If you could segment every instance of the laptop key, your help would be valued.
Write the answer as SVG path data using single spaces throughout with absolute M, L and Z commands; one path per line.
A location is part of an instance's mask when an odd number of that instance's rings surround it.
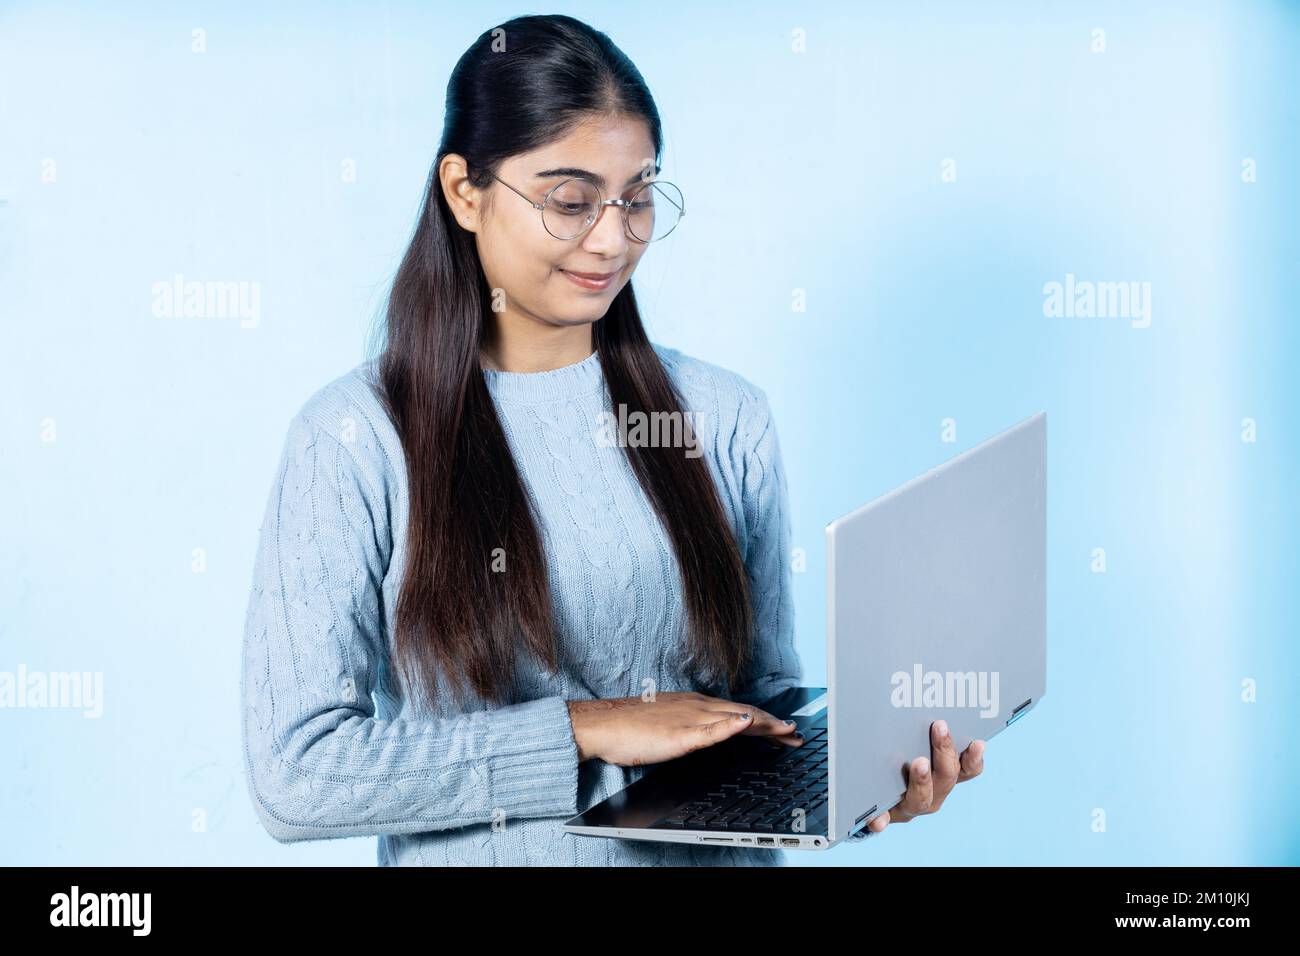
M 744 802 L 744 798 L 737 797 L 719 802 L 718 810 L 723 813 L 737 813 Z

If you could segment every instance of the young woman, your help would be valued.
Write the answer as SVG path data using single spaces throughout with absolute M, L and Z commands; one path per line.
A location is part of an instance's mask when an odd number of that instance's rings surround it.
M 643 253 L 676 226 L 685 203 L 679 189 L 658 179 L 661 133 L 658 113 L 640 73 L 606 36 L 567 16 L 529 16 L 485 32 L 460 59 L 448 83 L 445 126 L 414 235 L 391 289 L 383 352 L 317 391 L 292 420 L 261 530 L 244 638 L 243 727 L 249 788 L 262 823 L 280 842 L 377 834 L 379 864 L 770 865 L 783 863 L 782 852 L 602 839 L 566 835 L 560 823 L 639 778 L 642 768 L 744 733 L 799 746 L 789 727 L 755 705 L 801 682 L 793 636 L 785 478 L 766 394 L 740 376 L 647 340 L 629 280 Z M 980 772 L 982 741 L 961 756 L 936 728 L 931 776 L 925 757 L 912 764 L 908 796 L 873 826 L 935 809 L 957 780 Z M 650 412 L 670 430 L 635 427 Z

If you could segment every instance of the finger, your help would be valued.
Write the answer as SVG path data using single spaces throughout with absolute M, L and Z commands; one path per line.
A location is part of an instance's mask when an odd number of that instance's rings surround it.
M 879 814 L 868 823 L 867 827 L 877 833 L 882 832 L 893 819 L 892 811 L 886 811 Z
M 803 735 L 796 731 L 796 732 L 781 734 L 770 734 L 766 735 L 768 740 L 776 747 L 783 745 L 787 747 L 796 748 L 803 746 L 805 739 Z
M 776 738 L 787 738 L 797 732 L 797 723 L 792 720 L 783 720 L 758 707 L 738 702 L 719 700 L 716 707 L 710 706 L 704 709 L 719 713 L 748 712 L 752 717 L 752 724 L 743 731 L 747 735 L 761 736 L 766 735 Z M 782 743 L 797 746 L 799 742 L 783 739 Z
M 971 743 L 961 755 L 961 773 L 959 777 L 959 783 L 977 776 L 984 770 L 984 760 L 985 740 L 976 740 Z
M 940 808 L 957 781 L 961 769 L 959 756 L 946 721 L 938 720 L 931 725 L 931 741 L 933 788 L 932 801 L 928 812 L 934 813 Z
M 771 715 L 762 715 L 761 711 L 755 715 L 755 724 L 744 732 L 751 735 L 765 735 L 773 742 L 795 747 L 802 746 L 804 738 L 795 721 L 788 721 L 779 719 Z
M 903 810 L 901 801 L 887 812 L 889 818 L 888 822 L 898 824 L 910 822 L 914 817 Z
M 792 731 L 779 724 L 775 731 L 765 726 L 756 726 L 745 729 L 742 733 L 746 735 L 762 737 L 775 749 L 802 747 L 805 742 L 804 736 L 798 731 Z
M 767 734 L 776 737 L 787 737 L 799 734 L 797 723 L 792 720 L 784 720 L 764 711 L 754 708 L 754 725 L 746 732 L 756 734 Z
M 727 714 L 720 719 L 687 726 L 688 730 L 693 732 L 695 739 L 693 749 L 698 749 L 718 743 L 745 730 L 752 720 L 751 715 L 745 712 Z
M 924 757 L 918 757 L 911 764 L 908 771 L 907 790 L 897 807 L 902 811 L 904 818 L 895 822 L 906 822 L 908 818 L 928 812 L 933 798 L 933 783 L 929 760 Z

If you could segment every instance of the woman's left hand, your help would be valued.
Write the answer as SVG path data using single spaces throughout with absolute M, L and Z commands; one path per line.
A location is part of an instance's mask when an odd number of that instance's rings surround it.
M 922 756 L 915 759 L 908 767 L 907 791 L 901 801 L 887 812 L 879 814 L 867 826 L 875 833 L 883 831 L 888 824 L 909 822 L 916 817 L 933 813 L 939 809 L 955 785 L 977 776 L 983 771 L 984 740 L 974 740 L 959 757 L 945 721 L 939 720 L 931 725 L 931 761 Z

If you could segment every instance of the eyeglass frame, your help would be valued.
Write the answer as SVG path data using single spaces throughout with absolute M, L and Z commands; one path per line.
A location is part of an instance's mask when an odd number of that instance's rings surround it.
M 581 238 L 591 231 L 599 220 L 601 212 L 606 205 L 621 207 L 625 231 L 636 241 L 646 245 L 664 239 L 674 231 L 680 223 L 681 218 L 685 216 L 684 202 L 678 210 L 678 220 L 669 231 L 657 239 L 647 240 L 640 239 L 631 232 L 627 209 L 633 204 L 633 200 L 615 199 L 604 199 L 603 193 L 598 185 L 587 177 L 569 177 L 556 184 L 547 191 L 541 203 L 537 203 L 515 187 L 506 182 L 493 173 L 488 173 L 488 177 L 510 189 L 539 211 L 543 226 L 548 234 L 560 241 L 570 241 Z M 564 239 L 554 235 L 545 225 L 544 210 L 552 194 L 555 190 L 571 181 L 580 181 L 590 184 L 596 191 L 598 196 L 597 213 L 590 223 L 578 235 Z M 647 186 L 661 181 L 652 178 L 638 189 L 633 199 Z M 681 194 L 680 186 L 667 181 L 662 181 L 671 186 Z

